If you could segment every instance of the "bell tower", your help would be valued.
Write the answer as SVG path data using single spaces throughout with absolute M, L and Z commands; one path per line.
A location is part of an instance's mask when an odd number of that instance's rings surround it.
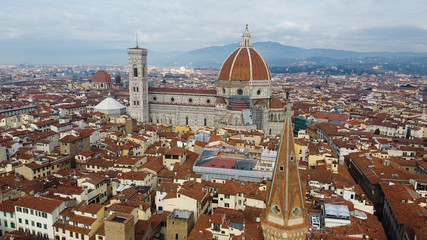
M 263 232 L 265 240 L 289 240 L 306 239 L 306 235 L 308 231 L 308 222 L 306 210 L 304 206 L 304 193 L 301 185 L 298 167 L 298 162 L 296 158 L 293 135 L 290 104 L 288 103 L 286 107 L 285 119 L 278 156 L 274 167 L 272 180 L 268 187 L 268 195 L 267 204 L 262 223 Z
M 141 122 L 147 122 L 149 119 L 148 96 L 148 79 L 147 62 L 147 58 L 148 50 L 138 47 L 138 40 L 137 42 L 137 46 L 133 48 L 128 48 L 129 66 L 129 97 L 130 105 L 128 109 L 128 113 L 131 117 L 136 119 Z

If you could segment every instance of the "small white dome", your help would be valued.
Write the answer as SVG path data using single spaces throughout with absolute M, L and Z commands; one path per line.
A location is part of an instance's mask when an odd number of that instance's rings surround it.
M 125 106 L 116 100 L 111 97 L 108 97 L 94 107 L 95 111 L 100 110 L 113 110 L 122 109 L 126 109 L 126 106 Z

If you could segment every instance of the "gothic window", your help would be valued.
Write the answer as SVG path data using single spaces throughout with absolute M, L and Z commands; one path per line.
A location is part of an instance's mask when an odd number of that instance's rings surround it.
M 136 88 L 134 87 L 133 86 L 133 91 L 136 92 Z
M 298 207 L 295 207 L 292 211 L 292 215 L 295 217 L 299 216 L 299 215 L 301 211 L 302 210 Z
M 139 92 L 139 87 L 136 87 L 136 92 Z
M 133 73 L 134 77 L 138 77 L 138 70 L 135 66 L 133 69 Z
M 273 213 L 276 215 L 279 215 L 281 212 L 281 210 L 279 206 L 277 205 L 273 205 L 271 208 Z
M 207 126 L 207 120 L 208 119 L 204 118 L 204 126 Z
M 188 121 L 189 123 L 188 118 L 188 117 L 186 117 L 186 125 L 188 125 Z
M 280 162 L 279 169 L 280 172 L 283 172 L 284 170 L 284 166 L 283 162 Z

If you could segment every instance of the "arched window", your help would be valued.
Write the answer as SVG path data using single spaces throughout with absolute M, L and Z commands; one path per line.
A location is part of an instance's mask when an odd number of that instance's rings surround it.
M 134 77 L 138 77 L 138 70 L 135 66 L 133 69 L 133 73 Z
M 136 92 L 139 92 L 139 87 L 136 87 Z
M 204 126 L 207 126 L 207 120 L 208 119 L 204 118 Z
M 186 117 L 186 125 L 190 124 L 188 123 L 189 121 L 188 122 L 188 117 Z
M 145 71 L 145 64 L 142 69 L 143 73 L 142 71 L 142 75 L 144 78 L 146 74 Z

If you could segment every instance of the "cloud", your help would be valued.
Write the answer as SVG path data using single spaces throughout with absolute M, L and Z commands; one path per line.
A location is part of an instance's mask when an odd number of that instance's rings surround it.
M 193 0 L 144 0 L 115 1 L 109 0 L 89 1 L 85 0 L 63 1 L 37 0 L 3 0 L 0 12 L 0 51 L 7 49 L 20 51 L 22 42 L 45 51 L 52 51 L 58 46 L 72 50 L 87 49 L 123 49 L 135 45 L 135 32 L 140 33 L 140 45 L 156 51 L 185 51 L 215 45 L 223 45 L 239 41 L 244 28 L 244 24 L 248 23 L 254 41 L 275 41 L 288 45 L 309 48 L 331 48 L 364 51 L 382 50 L 387 51 L 427 51 L 425 27 L 427 6 L 423 0 L 404 1 L 400 0 L 391 1 L 383 0 L 372 1 L 366 0 L 355 1 L 345 0 L 307 0 L 303 1 L 293 0 L 284 1 L 278 0 L 257 1 L 253 0 L 220 1 L 208 0 L 203 1 Z

